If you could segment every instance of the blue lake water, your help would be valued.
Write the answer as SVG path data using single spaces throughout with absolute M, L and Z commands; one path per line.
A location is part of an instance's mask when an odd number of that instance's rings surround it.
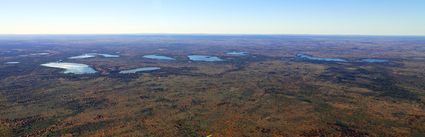
M 49 55 L 51 53 L 46 53 L 42 52 L 44 53 L 33 53 L 28 55 L 35 56 L 40 56 Z
M 108 58 L 116 58 L 121 57 L 119 55 L 107 54 L 98 54 L 96 55 L 102 56 Z
M 41 56 L 50 55 L 50 53 L 46 53 L 42 52 L 43 53 L 32 53 L 30 54 L 18 55 L 22 57 L 35 56 Z
M 369 58 L 357 60 L 348 60 L 340 58 L 329 58 L 315 57 L 310 55 L 304 54 L 297 54 L 296 56 L 299 58 L 307 60 L 321 61 L 336 62 L 358 62 L 375 63 L 381 63 L 390 62 L 387 60 L 383 59 L 379 59 Z
M 158 55 L 146 55 L 142 57 L 150 59 L 167 60 L 176 60 L 174 58 L 166 56 Z
M 19 64 L 21 62 L 5 62 L 5 64 Z
M 364 59 L 360 60 L 361 62 L 374 63 L 381 63 L 390 62 L 388 60 L 382 59 Z
M 315 57 L 310 55 L 304 54 L 297 54 L 296 56 L 299 58 L 307 60 L 321 61 L 334 62 L 348 62 L 347 60 L 340 58 L 329 58 Z
M 92 74 L 98 72 L 88 65 L 84 64 L 73 63 L 59 62 L 51 62 L 49 63 L 41 64 L 41 66 L 53 68 L 63 69 L 66 70 L 62 73 L 69 74 Z
M 117 55 L 107 54 L 93 53 L 88 53 L 81 55 L 77 56 L 69 57 L 69 59 L 82 59 L 91 58 L 95 57 L 100 56 L 107 58 L 116 58 L 121 56 Z
M 140 72 L 151 71 L 158 70 L 161 68 L 157 67 L 144 67 L 140 68 L 133 69 L 121 71 L 118 73 L 124 74 L 128 74 Z
M 234 51 L 230 52 L 226 52 L 226 54 L 231 55 L 246 55 L 249 53 L 247 52 L 243 52 Z
M 222 61 L 224 60 L 220 58 L 215 56 L 199 55 L 189 55 L 188 58 L 193 61 L 204 61 L 211 62 L 218 61 Z

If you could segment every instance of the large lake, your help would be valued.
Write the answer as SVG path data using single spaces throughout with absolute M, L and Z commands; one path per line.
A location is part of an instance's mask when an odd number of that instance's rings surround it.
M 69 57 L 69 59 L 82 59 L 91 58 L 99 56 L 107 58 L 116 58 L 121 56 L 117 55 L 109 54 L 93 53 L 88 53 L 81 55 L 77 56 Z
M 41 64 L 41 66 L 53 68 L 63 69 L 66 70 L 62 73 L 69 74 L 92 74 L 98 72 L 88 65 L 84 64 L 73 63 L 59 62 L 51 62 L 49 63 Z
M 146 55 L 142 57 L 150 59 L 165 60 L 176 60 L 174 58 L 166 56 L 158 55 Z
M 347 60 L 340 58 L 328 58 L 316 57 L 309 55 L 305 54 L 301 54 L 302 53 L 295 55 L 299 58 L 307 60 L 320 61 L 336 62 L 348 62 Z
M 381 63 L 390 62 L 388 60 L 382 59 L 375 59 L 369 58 L 371 59 L 364 59 L 360 60 L 361 62 L 374 63 Z
M 243 56 L 241 55 L 246 55 L 249 53 L 247 52 L 242 52 L 236 51 L 232 51 L 230 52 L 226 52 L 226 54 L 231 55 L 238 55 Z
M 119 73 L 124 74 L 128 74 L 140 72 L 151 71 L 158 70 L 161 68 L 157 67 L 141 67 L 143 68 L 139 68 L 127 70 L 120 71 Z
M 310 55 L 304 54 L 297 54 L 296 57 L 306 60 L 320 61 L 335 62 L 358 62 L 375 63 L 381 63 L 390 62 L 387 60 L 383 59 L 379 59 L 369 58 L 357 60 L 348 60 L 340 58 L 329 58 L 315 57 Z
M 224 60 L 220 58 L 215 56 L 201 55 L 189 55 L 188 58 L 193 61 L 204 61 L 211 62 L 218 61 L 222 61 Z
M 5 62 L 5 64 L 19 64 L 21 62 Z
M 49 55 L 51 53 L 47 53 L 41 52 L 43 53 L 33 53 L 28 55 L 35 56 L 40 56 Z

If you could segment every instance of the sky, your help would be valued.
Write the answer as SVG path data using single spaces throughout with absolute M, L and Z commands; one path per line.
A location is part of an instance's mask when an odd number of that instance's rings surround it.
M 0 34 L 123 34 L 146 33 L 223 34 L 317 34 L 362 35 L 425 35 L 425 0 L 0 0 Z

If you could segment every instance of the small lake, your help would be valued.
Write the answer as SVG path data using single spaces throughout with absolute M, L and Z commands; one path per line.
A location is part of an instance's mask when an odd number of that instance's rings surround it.
M 382 59 L 364 59 L 360 60 L 360 62 L 375 63 L 381 63 L 390 62 L 388 60 Z
M 66 70 L 62 73 L 69 74 L 92 74 L 98 72 L 88 65 L 84 64 L 73 63 L 59 62 L 51 62 L 49 63 L 41 64 L 41 66 L 53 68 L 63 69 Z
M 44 53 L 34 53 L 22 55 L 18 55 L 21 57 L 35 56 L 41 56 L 50 55 L 50 53 L 46 53 L 42 52 Z
M 230 52 L 226 52 L 226 54 L 231 55 L 246 55 L 249 53 L 247 52 L 243 52 L 234 51 Z
M 40 56 L 49 55 L 51 53 L 46 53 L 42 52 L 44 53 L 33 53 L 28 55 L 35 56 Z
M 142 57 L 150 59 L 165 60 L 176 60 L 174 58 L 166 56 L 158 55 L 146 55 Z
M 296 56 L 299 58 L 307 60 L 320 61 L 335 62 L 348 62 L 347 60 L 340 58 L 329 58 L 315 57 L 310 55 L 304 54 L 297 54 Z
M 161 68 L 157 67 L 144 67 L 140 68 L 132 69 L 128 70 L 124 70 L 119 72 L 121 74 L 128 74 L 140 72 L 151 71 L 158 70 Z
M 5 62 L 5 64 L 19 64 L 21 62 Z
M 188 58 L 193 61 L 202 61 L 213 62 L 218 61 L 222 61 L 224 60 L 220 58 L 215 56 L 199 55 L 189 55 Z
M 121 56 L 118 55 L 108 54 L 92 53 L 88 53 L 81 55 L 77 56 L 69 57 L 69 59 L 82 59 L 91 58 L 99 56 L 107 58 L 116 58 Z

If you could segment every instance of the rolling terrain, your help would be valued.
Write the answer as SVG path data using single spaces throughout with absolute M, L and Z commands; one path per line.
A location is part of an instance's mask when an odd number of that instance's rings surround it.
M 245 136 L 369 136 L 425 136 L 425 37 L 367 36 L 324 36 L 280 35 L 42 35 L 29 36 L 2 35 L 0 39 L 0 136 L 171 136 L 194 137 L 210 135 L 214 137 Z M 66 62 L 84 64 L 91 67 L 97 73 L 83 74 L 64 73 L 63 69 L 47 67 L 40 65 L 50 62 Z M 204 55 L 221 59 L 214 61 L 191 60 L 190 55 Z M 119 73 L 123 71 L 145 67 L 157 69 L 132 73 Z M 78 59 L 72 57 L 96 52 L 94 57 Z M 146 58 L 146 55 L 162 55 L 164 59 Z M 101 54 L 116 55 L 109 57 Z M 242 51 L 245 54 L 234 54 Z

